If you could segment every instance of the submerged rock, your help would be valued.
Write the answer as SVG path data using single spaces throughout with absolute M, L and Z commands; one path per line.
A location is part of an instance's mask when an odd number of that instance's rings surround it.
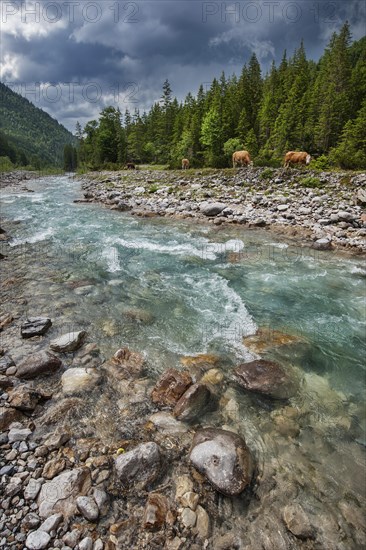
M 152 391 L 151 397 L 153 402 L 161 406 L 174 406 L 192 383 L 192 379 L 190 375 L 187 371 L 178 371 L 177 369 L 171 368 L 163 373 Z
M 50 348 L 54 351 L 61 353 L 72 352 L 79 348 L 82 344 L 86 335 L 86 331 L 82 330 L 80 331 L 76 331 L 65 334 L 54 340 L 50 344 Z
M 141 482 L 145 485 L 155 480 L 161 472 L 162 464 L 162 457 L 160 448 L 155 442 L 150 442 L 146 443 L 143 443 L 132 450 L 118 456 L 115 461 L 115 465 L 118 478 L 125 485 L 130 485 L 136 482 Z
M 256 392 L 275 399 L 288 399 L 296 394 L 298 388 L 297 381 L 293 378 L 284 370 L 282 366 L 274 362 L 263 360 L 255 360 L 241 365 L 234 370 L 238 384 L 250 392 Z
M 287 528 L 292 534 L 301 539 L 313 538 L 315 533 L 314 529 L 310 522 L 308 517 L 303 509 L 300 505 L 295 503 L 296 504 L 290 504 L 286 506 L 283 511 L 283 519 L 285 524 Z
M 260 327 L 255 335 L 244 337 L 243 342 L 246 347 L 251 351 L 260 354 L 269 349 L 287 345 L 295 344 L 303 341 L 303 339 L 295 335 L 287 334 L 277 330 L 271 329 L 267 327 Z
M 231 432 L 225 430 L 213 428 L 207 428 L 197 432 L 193 440 L 192 447 L 190 454 L 190 460 L 195 468 L 202 474 L 206 476 L 215 489 L 226 495 L 232 496 L 240 494 L 250 483 L 252 478 L 254 469 L 252 456 L 243 438 Z
M 57 357 L 50 353 L 45 351 L 41 351 L 33 354 L 29 356 L 22 361 L 17 366 L 17 370 L 16 375 L 18 378 L 31 379 L 44 374 L 51 374 L 60 368 L 62 364 L 61 360 Z
M 114 370 L 114 374 L 117 374 L 117 377 L 122 378 L 129 376 L 140 376 L 143 370 L 145 362 L 145 358 L 141 353 L 132 351 L 126 347 L 120 349 L 114 354 L 111 362 L 119 368 Z
M 201 413 L 208 403 L 210 399 L 211 393 L 206 385 L 197 383 L 190 386 L 177 403 L 173 411 L 173 414 L 178 420 L 189 421 L 193 420 Z
M 100 381 L 100 375 L 95 368 L 88 368 L 79 367 L 75 368 L 71 368 L 64 372 L 61 378 L 62 387 L 64 394 L 69 395 L 73 395 L 83 391 L 92 390 Z
M 164 434 L 175 435 L 186 433 L 188 430 L 187 426 L 184 423 L 177 420 L 169 412 L 161 411 L 150 416 L 149 420 L 155 427 L 159 431 Z
M 51 319 L 47 318 L 39 318 L 35 317 L 33 318 L 29 318 L 26 322 L 22 324 L 21 329 L 21 334 L 22 338 L 30 338 L 35 336 L 44 335 L 47 331 L 52 325 Z

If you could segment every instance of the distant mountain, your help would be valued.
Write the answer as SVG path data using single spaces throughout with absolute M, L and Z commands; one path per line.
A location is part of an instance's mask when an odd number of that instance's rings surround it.
M 63 126 L 43 110 L 35 106 L 28 100 L 12 90 L 0 81 L 0 132 L 11 148 L 17 152 L 17 157 L 22 159 L 26 158 L 29 163 L 33 163 L 38 158 L 42 164 L 61 166 L 63 162 L 63 149 L 66 144 L 76 144 L 76 138 Z M 0 155 L 9 156 L 0 151 Z

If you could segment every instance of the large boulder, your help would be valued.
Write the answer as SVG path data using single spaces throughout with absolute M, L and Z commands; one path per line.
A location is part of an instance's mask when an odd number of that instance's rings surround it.
M 44 518 L 56 513 L 62 513 L 65 518 L 70 517 L 76 513 L 77 509 L 76 497 L 86 495 L 90 488 L 91 484 L 90 472 L 88 468 L 77 468 L 72 470 L 68 470 L 62 473 L 50 481 L 43 484 L 37 500 L 39 508 L 39 515 Z
M 17 365 L 17 369 L 16 376 L 20 378 L 31 379 L 41 375 L 47 374 L 51 374 L 58 370 L 62 365 L 61 359 L 50 353 L 45 351 L 41 351 L 33 354 L 29 356 L 23 360 Z
M 205 408 L 210 400 L 211 392 L 205 384 L 197 383 L 189 387 L 188 389 L 178 401 L 173 411 L 173 415 L 179 420 L 188 421 L 194 420 Z
M 193 465 L 199 472 L 205 476 L 215 489 L 224 494 L 230 496 L 238 495 L 250 484 L 253 474 L 254 469 L 252 456 L 243 438 L 236 434 L 225 430 L 213 428 L 207 428 L 197 432 L 194 437 L 190 454 L 190 460 Z
M 40 318 L 34 317 L 33 318 L 29 318 L 26 322 L 22 324 L 21 329 L 21 334 L 22 338 L 30 338 L 35 336 L 44 335 L 47 331 L 52 325 L 51 319 L 47 318 Z
M 215 216 L 220 213 L 226 208 L 226 205 L 222 203 L 209 203 L 205 202 L 207 203 L 201 203 L 200 208 L 201 213 L 202 213 L 206 216 L 211 217 Z
M 135 483 L 140 483 L 144 486 L 152 482 L 160 475 L 162 467 L 162 457 L 160 448 L 155 442 L 149 442 L 147 443 L 143 443 L 132 450 L 118 456 L 115 461 L 115 466 L 118 478 L 123 483 L 121 484 L 129 486 Z
M 239 365 L 234 371 L 239 385 L 249 391 L 258 393 L 276 399 L 288 399 L 295 395 L 298 389 L 297 380 L 286 371 L 282 366 L 275 362 L 264 360 L 255 360 L 250 362 Z
M 75 331 L 65 334 L 54 340 L 50 344 L 50 348 L 54 351 L 61 353 L 73 352 L 79 348 L 83 343 L 86 333 L 84 330 L 79 331 Z
M 151 397 L 153 402 L 161 406 L 175 406 L 178 401 L 192 383 L 192 379 L 190 375 L 187 371 L 180 371 L 171 367 L 162 374 L 152 391 Z

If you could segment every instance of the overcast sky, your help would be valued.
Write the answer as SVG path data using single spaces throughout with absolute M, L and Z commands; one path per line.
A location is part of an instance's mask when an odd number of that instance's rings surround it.
M 299 0 L 295 1 L 259 0 L 240 2 L 209 2 L 197 0 L 147 0 L 143 1 L 97 0 L 1 0 L 1 80 L 12 88 L 49 113 L 74 133 L 77 119 L 83 124 L 97 116 L 101 109 L 109 104 L 122 109 L 148 109 L 154 101 L 159 100 L 163 82 L 168 77 L 174 94 L 181 101 L 189 91 L 196 94 L 200 82 L 208 87 L 210 82 L 224 70 L 227 75 L 238 74 L 254 50 L 265 73 L 273 59 L 278 62 L 286 48 L 290 56 L 303 37 L 308 57 L 317 60 L 320 56 L 332 33 L 340 28 L 347 19 L 350 23 L 353 39 L 359 39 L 365 34 L 366 0 Z

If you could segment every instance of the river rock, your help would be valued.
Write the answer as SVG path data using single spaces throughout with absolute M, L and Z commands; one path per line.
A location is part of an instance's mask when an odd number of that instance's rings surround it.
M 112 362 L 115 365 L 119 367 L 117 372 L 118 378 L 123 378 L 127 376 L 141 376 L 145 362 L 145 358 L 141 353 L 132 351 L 126 347 L 120 349 L 113 355 Z
M 97 505 L 93 497 L 81 496 L 76 499 L 77 507 L 81 514 L 89 521 L 95 522 L 98 518 L 99 514 L 99 510 Z
M 62 473 L 50 481 L 43 484 L 37 501 L 39 508 L 39 515 L 44 518 L 56 513 L 62 513 L 67 518 L 72 516 L 76 511 L 76 497 L 85 495 L 90 488 L 91 483 L 90 472 L 88 468 L 77 468 L 72 470 L 68 470 Z
M 39 530 L 49 533 L 55 530 L 59 526 L 63 519 L 63 518 L 62 514 L 54 514 L 50 516 L 40 525 Z
M 259 393 L 275 399 L 288 399 L 294 395 L 298 389 L 296 381 L 277 363 L 265 360 L 257 360 L 242 364 L 235 369 L 236 378 L 240 386 L 249 391 Z
M 161 411 L 150 416 L 149 420 L 156 428 L 160 432 L 164 434 L 172 435 L 176 435 L 186 433 L 188 429 L 184 423 L 177 420 L 170 413 L 165 411 Z
M 366 204 L 366 189 L 358 189 L 357 194 L 357 201 L 361 204 Z
M 7 370 L 11 367 L 15 366 L 15 364 L 11 356 L 7 354 L 5 354 L 1 357 L 0 358 L 0 373 L 6 373 Z
M 141 483 L 145 486 L 155 480 L 161 472 L 162 466 L 162 457 L 160 448 L 155 442 L 150 442 L 146 443 L 143 443 L 132 450 L 118 456 L 115 461 L 115 465 L 118 478 L 125 485 L 130 485 L 136 482 Z
M 157 493 L 151 493 L 148 497 L 144 513 L 143 525 L 145 529 L 153 530 L 161 528 L 164 525 L 166 516 L 169 508 L 167 499 L 164 495 Z
M 17 369 L 16 375 L 18 378 L 31 379 L 41 375 L 47 374 L 51 374 L 58 370 L 62 365 L 61 359 L 50 353 L 45 351 L 41 351 L 33 354 L 29 356 L 23 360 L 18 364 Z
M 173 411 L 173 415 L 179 420 L 186 421 L 194 420 L 204 409 L 210 400 L 211 392 L 205 384 L 196 383 L 189 387 L 188 389 L 178 401 Z
M 9 402 L 11 406 L 15 408 L 20 410 L 29 412 L 33 411 L 36 407 L 41 397 L 41 395 L 35 390 L 25 385 L 21 385 L 12 390 L 9 395 Z
M 222 203 L 216 202 L 218 203 L 209 203 L 205 202 L 200 204 L 200 212 L 206 216 L 211 217 L 215 216 L 221 212 L 226 208 L 226 205 Z
M 192 383 L 192 379 L 190 375 L 187 371 L 179 371 L 173 368 L 170 368 L 164 372 L 156 384 L 151 395 L 152 401 L 160 406 L 175 406 L 178 401 Z
M 194 437 L 189 458 L 195 468 L 208 479 L 215 489 L 224 494 L 230 496 L 238 495 L 248 486 L 251 481 L 253 473 L 253 460 L 244 440 L 238 435 L 228 431 L 214 428 L 207 428 L 197 432 Z
M 30 436 L 32 432 L 30 429 L 26 428 L 11 428 L 8 434 L 8 439 L 9 443 L 13 443 L 19 441 L 26 441 L 26 439 Z
M 26 547 L 30 550 L 41 550 L 47 548 L 49 543 L 51 539 L 50 535 L 44 531 L 38 530 L 31 532 L 28 536 L 26 540 Z
M 9 407 L 5 408 L 6 407 L 0 407 L 0 431 L 7 430 L 8 428 L 12 423 L 23 419 L 23 415 L 22 414 L 19 410 Z
M 54 351 L 61 353 L 73 352 L 74 351 L 81 347 L 82 344 L 86 335 L 86 331 L 83 330 L 79 331 L 75 331 L 65 334 L 54 340 L 50 344 L 50 348 Z
M 47 318 L 41 318 L 33 317 L 34 318 L 29 318 L 26 322 L 21 325 L 21 334 L 22 338 L 30 338 L 36 336 L 44 335 L 47 331 L 52 325 L 51 319 Z
M 303 509 L 300 505 L 295 503 L 296 504 L 290 504 L 285 507 L 283 511 L 283 519 L 286 526 L 289 531 L 297 537 L 301 539 L 314 538 L 314 529 L 311 524 L 308 517 Z
M 313 243 L 312 248 L 316 249 L 317 250 L 329 250 L 332 248 L 332 244 L 331 239 L 327 238 L 321 238 L 319 239 L 318 239 Z
M 66 466 L 66 462 L 64 458 L 56 458 L 49 460 L 44 466 L 42 474 L 43 478 L 48 479 L 52 479 L 57 475 L 59 474 L 64 470 Z
M 303 339 L 297 336 L 284 333 L 283 332 L 266 327 L 260 327 L 254 335 L 247 336 L 243 338 L 244 345 L 251 351 L 260 354 L 269 349 L 303 342 Z
M 79 367 L 75 368 L 71 368 L 65 371 L 61 377 L 62 389 L 65 395 L 74 395 L 80 392 L 84 391 L 91 390 L 99 383 L 100 379 L 100 375 L 98 371 L 94 368 L 88 368 Z

